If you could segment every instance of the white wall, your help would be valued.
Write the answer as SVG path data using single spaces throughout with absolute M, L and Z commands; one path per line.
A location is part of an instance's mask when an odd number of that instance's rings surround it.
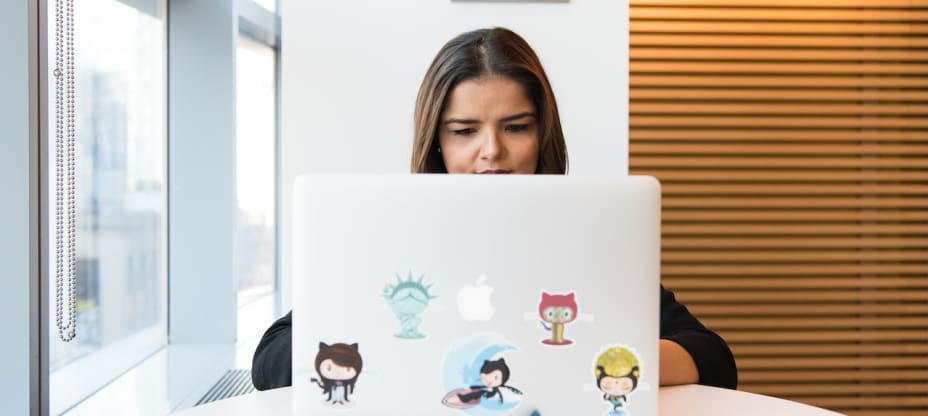
M 535 49 L 547 71 L 557 99 L 567 143 L 571 174 L 627 174 L 628 149 L 628 2 L 623 0 L 515 1 L 387 0 L 282 0 L 282 58 L 281 229 L 282 309 L 290 309 L 291 213 L 293 179 L 305 172 L 408 173 L 411 152 L 413 107 L 420 82 L 435 55 L 444 43 L 464 31 L 502 25 L 522 35 Z

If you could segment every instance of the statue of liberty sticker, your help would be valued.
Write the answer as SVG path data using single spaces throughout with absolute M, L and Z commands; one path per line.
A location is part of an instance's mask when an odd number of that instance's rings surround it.
M 419 327 L 422 322 L 422 316 L 432 299 L 438 297 L 430 293 L 430 289 L 434 284 L 424 285 L 424 275 L 413 281 L 411 271 L 405 281 L 397 274 L 395 283 L 387 283 L 384 288 L 383 295 L 399 323 L 401 329 L 394 336 L 401 339 L 419 339 L 427 337 L 420 331 Z

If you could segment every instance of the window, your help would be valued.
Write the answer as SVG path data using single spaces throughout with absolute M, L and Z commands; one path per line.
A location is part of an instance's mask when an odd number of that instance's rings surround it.
M 255 0 L 255 4 L 256 3 L 272 13 L 276 13 L 277 11 L 277 0 Z
M 165 277 L 165 42 L 164 5 L 162 0 L 128 2 L 112 0 L 82 0 L 76 4 L 75 23 L 76 156 L 77 302 L 77 337 L 68 344 L 59 340 L 55 325 L 54 285 L 49 292 L 49 326 L 50 402 L 52 415 L 62 413 L 161 347 L 166 344 Z M 54 6 L 49 6 L 49 62 L 54 62 Z M 54 117 L 54 90 L 50 87 L 49 106 L 50 118 Z M 50 208 L 54 210 L 54 186 L 51 182 Z M 49 123 L 50 138 L 54 141 L 54 123 Z M 54 212 L 50 212 L 50 224 L 54 224 Z M 54 87 L 54 79 L 49 76 L 49 86 Z M 49 269 L 54 273 L 53 259 Z M 54 154 L 49 159 L 54 167 Z
M 237 194 L 236 271 L 239 284 L 239 305 L 243 305 L 259 297 L 273 292 L 276 272 L 275 215 L 276 201 L 276 51 L 271 47 L 254 40 L 245 35 L 240 35 L 237 48 L 236 87 L 237 100 L 236 117 L 236 190 Z

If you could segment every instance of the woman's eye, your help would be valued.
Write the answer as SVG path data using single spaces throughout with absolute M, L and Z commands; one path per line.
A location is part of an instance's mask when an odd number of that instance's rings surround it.
M 506 126 L 506 130 L 509 132 L 521 132 L 527 130 L 529 126 L 529 124 L 511 124 Z
M 459 136 L 468 136 L 473 134 L 477 131 L 476 130 L 475 128 L 467 128 L 463 129 L 459 129 L 453 130 L 452 131 L 453 134 Z

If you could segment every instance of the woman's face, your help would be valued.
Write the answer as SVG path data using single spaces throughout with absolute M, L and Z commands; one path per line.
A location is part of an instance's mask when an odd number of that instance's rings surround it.
M 439 144 L 445 165 L 449 173 L 505 173 L 532 174 L 536 172 L 540 140 L 536 109 L 523 87 L 518 83 L 506 77 L 493 76 L 463 81 L 451 91 L 439 125 Z

